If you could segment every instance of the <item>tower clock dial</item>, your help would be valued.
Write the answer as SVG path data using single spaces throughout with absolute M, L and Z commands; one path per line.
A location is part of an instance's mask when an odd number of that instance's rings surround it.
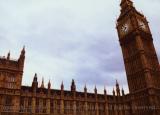
M 123 24 L 121 28 L 121 30 L 123 33 L 127 33 L 129 28 L 128 24 L 126 23 L 127 24 Z
M 138 24 L 140 29 L 147 31 L 148 30 L 147 26 L 144 21 L 140 20 L 138 20 Z
M 132 30 L 131 20 L 126 18 L 124 21 L 118 23 L 118 31 L 121 38 L 122 38 L 130 33 Z
M 130 24 L 127 22 L 119 26 L 119 30 L 120 34 L 122 37 L 128 34 L 130 30 Z

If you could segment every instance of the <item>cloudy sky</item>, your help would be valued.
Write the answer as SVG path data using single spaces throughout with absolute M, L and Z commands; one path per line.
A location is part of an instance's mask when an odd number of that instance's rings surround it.
M 44 76 L 46 86 L 49 79 L 52 81 L 52 88 L 59 89 L 60 85 L 63 79 L 66 91 L 70 89 L 70 83 L 72 79 L 75 79 L 78 91 L 83 91 L 84 84 L 86 83 L 89 91 L 92 92 L 96 84 L 98 88 L 98 92 L 102 93 L 105 84 L 107 89 L 110 94 L 115 84 L 115 79 L 118 79 L 119 83 L 124 87 L 126 91 L 128 90 L 126 77 L 123 62 L 122 55 L 115 26 L 117 17 L 119 16 L 120 6 L 119 8 L 120 0 L 0 0 L 0 44 L 1 42 L 0 55 L 2 56 L 7 54 L 10 49 L 11 53 L 11 57 L 17 59 L 24 44 L 26 47 L 26 57 L 23 81 L 23 85 L 31 85 L 34 74 L 38 73 L 39 84 Z M 160 55 L 160 48 L 159 44 L 160 40 L 160 0 L 134 0 L 135 5 L 138 10 L 144 13 L 150 23 L 155 45 L 158 55 Z

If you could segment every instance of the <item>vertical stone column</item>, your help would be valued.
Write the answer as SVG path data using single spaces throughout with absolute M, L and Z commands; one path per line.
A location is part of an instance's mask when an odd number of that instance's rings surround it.
M 74 80 L 72 79 L 71 87 L 71 91 L 73 95 L 73 108 L 72 106 L 73 111 L 73 115 L 76 115 L 76 86 Z
M 144 48 L 141 37 L 139 36 L 137 36 L 136 39 L 137 46 L 138 50 L 142 52 L 143 51 L 143 53 L 141 53 L 141 55 L 140 56 L 143 68 L 144 69 L 145 67 L 145 69 L 149 67 L 148 62 L 145 55 L 144 54 Z M 153 83 L 151 75 L 149 71 L 145 72 L 145 77 L 147 84 L 148 87 L 152 87 L 153 85 Z
M 85 110 L 85 115 L 88 115 L 88 104 L 86 99 L 85 101 L 85 106 L 84 104 L 85 109 L 84 112 Z
M 32 97 L 32 114 L 34 115 L 35 114 L 36 104 L 36 98 L 34 97 Z
M 73 109 L 72 107 L 73 111 L 73 115 L 76 115 L 76 91 L 71 92 L 73 93 Z
M 3 97 L 4 96 L 0 95 L 0 112 L 2 112 L 3 102 Z
M 97 92 L 97 88 L 95 86 L 95 107 L 96 115 L 99 115 L 99 110 L 98 101 Z
M 63 115 L 64 115 L 64 86 L 62 81 L 61 88 L 61 95 L 60 108 L 60 114 Z
M 60 104 L 60 114 L 63 115 L 64 115 L 64 101 L 65 100 L 61 99 Z
M 50 96 L 51 98 L 51 83 L 49 79 L 48 86 L 48 90 L 46 104 L 46 108 L 45 106 L 46 110 L 46 113 L 49 115 L 50 115 L 51 107 Z
M 105 115 L 109 115 L 109 111 L 108 100 L 107 93 L 106 89 L 104 89 L 104 93 L 105 101 Z
M 98 102 L 96 102 L 95 107 L 96 111 L 96 115 L 99 115 L 99 109 Z
M 38 86 L 37 75 L 35 72 L 34 78 L 32 84 L 32 90 L 33 88 L 32 93 L 32 114 L 34 115 L 36 112 L 36 95 Z
M 46 113 L 50 115 L 50 98 L 47 98 L 47 104 L 46 109 Z
M 116 99 L 115 90 L 113 88 L 113 100 L 114 104 L 113 105 L 114 109 L 113 107 L 114 115 L 118 115 L 117 108 L 117 104 Z
M 85 102 L 84 106 L 83 104 L 84 108 L 84 114 L 87 115 L 88 115 L 88 105 L 87 100 L 88 102 L 87 97 L 87 88 L 85 84 L 84 90 Z
M 120 101 L 119 106 L 119 115 L 124 115 L 123 112 L 123 97 L 119 97 L 119 103 Z
M 125 102 L 125 96 L 123 88 L 122 89 L 122 106 L 121 104 L 122 108 L 122 115 L 125 115 L 125 112 L 127 108 L 126 109 Z
M 76 108 L 77 110 L 76 105 L 76 101 L 74 97 L 73 106 L 73 115 L 76 115 L 76 111 L 77 113 Z
M 105 101 L 105 115 L 109 115 L 109 108 L 108 103 L 109 102 Z
M 20 97 L 18 96 L 14 96 L 12 99 L 13 107 L 11 108 L 15 114 L 16 113 L 19 112 L 20 108 Z

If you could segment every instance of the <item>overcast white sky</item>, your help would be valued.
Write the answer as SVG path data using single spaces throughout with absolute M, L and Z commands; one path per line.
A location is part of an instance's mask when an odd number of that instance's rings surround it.
M 119 15 L 120 7 L 119 8 L 120 0 L 0 0 L 0 44 L 1 42 L 0 55 L 2 56 L 7 54 L 10 49 L 11 53 L 11 57 L 17 59 L 24 44 L 26 47 L 26 57 L 23 80 L 23 85 L 31 85 L 34 73 L 37 73 L 39 82 L 44 78 L 46 85 L 50 78 L 52 83 L 52 88 L 59 89 L 63 79 L 65 89 L 69 90 L 72 78 L 75 79 L 78 90 L 83 91 L 84 84 L 86 83 L 89 91 L 92 92 L 96 84 L 98 88 L 98 92 L 102 93 L 105 84 L 107 89 L 111 94 L 114 84 L 115 86 L 115 79 L 118 79 L 121 86 L 127 91 L 127 82 L 123 63 L 122 56 L 117 34 L 115 27 L 116 19 Z M 160 48 L 159 44 L 160 40 L 160 0 L 134 0 L 134 4 L 139 11 L 142 11 L 150 23 L 155 45 L 158 55 L 160 55 Z

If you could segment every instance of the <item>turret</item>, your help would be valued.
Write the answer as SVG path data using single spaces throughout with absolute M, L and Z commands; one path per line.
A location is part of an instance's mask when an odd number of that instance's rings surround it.
M 64 85 L 62 80 L 61 87 L 61 99 L 65 98 L 64 97 Z
M 24 66 L 25 56 L 25 45 L 22 50 L 19 58 L 18 61 L 20 69 L 23 70 Z
M 115 91 L 113 87 L 113 92 L 112 90 L 113 96 L 115 96 Z
M 51 83 L 49 79 L 48 86 L 48 98 L 50 96 L 51 92 Z
M 123 87 L 122 90 L 122 96 L 126 95 L 125 94 Z
M 7 55 L 7 60 L 10 60 L 10 50 Z
M 85 99 L 87 99 L 87 87 L 85 83 L 84 90 Z
M 116 92 L 117 96 L 120 96 L 120 90 L 118 81 L 116 79 Z
M 71 91 L 76 91 L 76 87 L 74 79 L 72 79 L 71 87 Z
M 42 78 L 41 88 L 45 88 L 44 85 L 44 78 Z
M 36 90 L 38 87 L 37 74 L 36 72 L 33 79 L 32 86 L 33 92 L 36 92 Z
M 49 79 L 48 85 L 48 89 L 51 89 L 51 83 Z
M 104 86 L 104 94 L 106 97 L 107 93 L 106 88 Z
M 22 59 L 22 61 L 25 57 L 25 45 L 21 51 L 21 53 L 19 59 Z
M 95 85 L 94 93 L 95 91 L 95 95 L 97 95 L 97 89 Z
M 64 85 L 62 80 L 61 87 L 61 91 L 64 91 Z
M 84 92 L 87 93 L 87 88 L 85 83 Z

